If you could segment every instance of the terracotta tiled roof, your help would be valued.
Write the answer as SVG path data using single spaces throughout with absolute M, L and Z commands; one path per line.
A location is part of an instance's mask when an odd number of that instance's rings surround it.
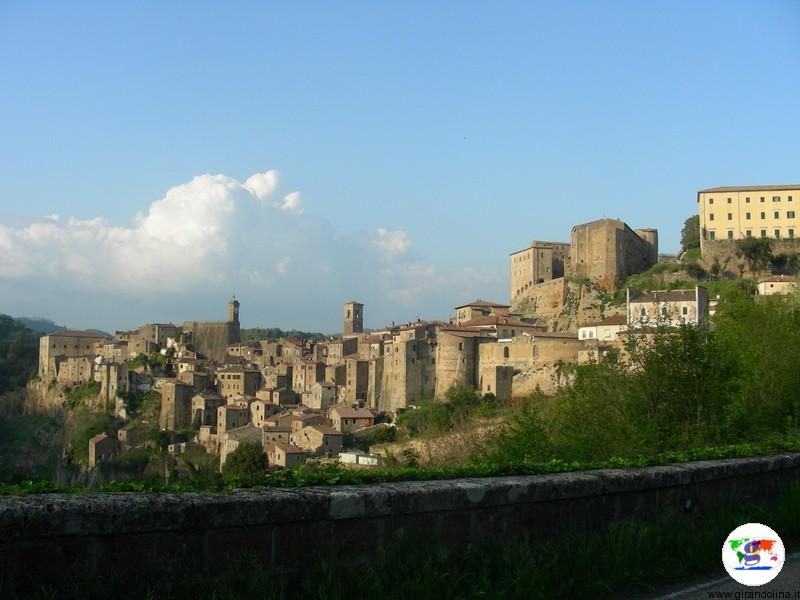
M 678 289 L 676 290 L 661 290 L 645 292 L 636 297 L 631 297 L 631 303 L 641 303 L 679 301 L 694 301 L 696 292 L 695 289 Z
M 483 326 L 498 325 L 522 327 L 538 327 L 535 324 L 519 320 L 506 316 L 493 314 L 472 319 L 463 323 L 462 326 L 469 327 L 478 327 Z
M 366 409 L 356 409 L 345 406 L 335 406 L 330 409 L 335 412 L 342 418 L 367 419 L 375 418 L 372 412 Z
M 748 186 L 724 186 L 699 190 L 699 193 L 730 192 L 743 191 L 770 191 L 793 190 L 800 190 L 800 184 L 782 184 L 780 185 Z
M 289 454 L 306 454 L 306 451 L 296 446 L 282 442 L 278 441 L 273 441 L 268 444 L 268 446 L 274 446 L 281 449 L 284 453 Z
M 63 331 L 53 332 L 49 334 L 48 333 L 48 337 L 76 337 L 87 338 L 106 339 L 110 339 L 109 337 L 103 334 L 96 332 L 80 330 L 65 330 Z
M 311 425 L 306 428 L 314 429 L 325 435 L 331 435 L 342 436 L 343 434 L 335 429 L 329 426 L 325 425 Z
M 581 325 L 581 327 L 611 326 L 616 325 L 627 325 L 627 316 L 623 314 L 621 315 L 615 315 L 607 318 L 601 321 L 594 322 Z
M 490 308 L 510 308 L 510 305 L 494 303 L 480 299 L 476 299 L 476 300 L 470 303 L 456 307 L 456 309 L 474 306 Z

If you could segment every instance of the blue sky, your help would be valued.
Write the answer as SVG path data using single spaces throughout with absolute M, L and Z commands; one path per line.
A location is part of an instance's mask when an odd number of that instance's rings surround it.
M 658 227 L 662 252 L 677 252 L 682 221 L 695 211 L 695 191 L 715 185 L 800 182 L 800 2 L 367 3 L 161 2 L 129 3 L 0 2 L 0 231 L 0 313 L 44 315 L 73 326 L 124 327 L 151 320 L 221 318 L 228 296 L 239 293 L 244 325 L 269 325 L 337 331 L 341 301 L 364 299 L 368 327 L 419 317 L 446 318 L 452 307 L 476 296 L 507 301 L 507 255 L 536 239 L 567 239 L 572 225 L 605 216 L 622 218 L 634 227 Z M 199 175 L 220 174 L 239 182 L 270 169 L 280 173 L 269 207 L 249 219 L 232 219 L 216 237 L 208 272 L 162 274 L 148 287 L 115 262 L 116 271 L 99 264 L 67 219 L 105 219 L 92 234 L 106 239 L 113 228 L 136 228 L 134 217 Z M 70 257 L 71 277 L 32 261 L 19 269 L 17 252 L 30 256 L 30 225 L 56 213 L 59 226 L 36 237 L 34 254 L 44 257 L 51 237 L 53 254 Z M 285 195 L 299 191 L 297 210 L 285 210 Z M 318 266 L 326 274 L 324 290 L 311 284 Z M 243 259 L 248 263 L 246 281 L 232 272 Z M 167 251 L 141 250 L 142 262 Z M 372 261 L 363 257 L 376 248 L 387 252 Z M 177 260 L 163 268 L 184 271 Z M 203 272 L 206 260 L 191 266 Z

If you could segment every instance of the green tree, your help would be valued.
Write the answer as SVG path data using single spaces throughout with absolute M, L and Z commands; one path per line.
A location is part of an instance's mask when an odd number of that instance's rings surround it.
M 758 238 L 750 237 L 741 239 L 736 241 L 736 253 L 737 257 L 744 258 L 747 262 L 750 272 L 755 274 L 764 270 L 770 262 L 772 258 L 772 246 L 771 241 L 767 238 Z
M 694 215 L 685 220 L 681 235 L 681 241 L 682 249 L 684 252 L 694 248 L 700 248 L 700 232 L 699 215 Z
M 261 445 L 253 442 L 247 442 L 239 445 L 227 458 L 222 470 L 223 477 L 226 483 L 240 482 L 241 483 L 249 481 L 260 474 L 264 473 L 267 467 L 266 458 Z
M 0 315 L 0 393 L 24 387 L 31 376 L 35 374 L 38 362 L 39 340 L 39 335 L 6 315 Z

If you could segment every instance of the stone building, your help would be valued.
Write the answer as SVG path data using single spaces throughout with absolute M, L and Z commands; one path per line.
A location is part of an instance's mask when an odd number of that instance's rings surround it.
M 385 352 L 383 363 L 383 371 L 380 400 L 378 402 L 378 409 L 392 412 L 424 399 L 433 398 L 435 393 L 436 349 L 435 325 L 421 323 L 397 329 L 392 340 L 384 344 Z
M 227 347 L 227 357 L 235 359 L 239 359 L 245 362 L 257 364 L 261 366 L 267 366 L 264 360 L 264 350 L 260 342 L 238 342 Z
M 262 400 L 256 400 L 251 402 L 249 408 L 251 413 L 250 422 L 257 427 L 263 427 L 266 423 L 267 419 L 279 413 L 283 410 L 281 406 Z
M 299 361 L 294 364 L 293 379 L 293 390 L 298 393 L 302 393 L 310 390 L 314 383 L 325 381 L 326 365 L 321 362 L 310 360 Z
M 797 285 L 795 278 L 786 276 L 774 276 L 769 278 L 763 279 L 758 282 L 757 288 L 759 296 L 780 295 L 788 295 L 795 292 Z
M 558 278 L 565 277 L 570 266 L 571 248 L 569 243 L 559 242 L 547 242 L 534 240 L 528 248 L 511 253 L 509 258 L 510 272 L 510 293 L 511 303 L 515 304 L 529 295 L 530 290 L 537 285 Z
M 573 227 L 571 235 L 571 276 L 590 279 L 608 292 L 615 291 L 625 277 L 647 270 L 658 261 L 658 235 L 656 229 L 643 229 L 631 230 L 622 220 L 602 219 Z
M 125 362 L 128 358 L 128 346 L 127 342 L 111 341 L 107 341 L 101 346 L 100 355 L 105 361 L 119 363 Z
M 51 359 L 57 357 L 95 356 L 108 339 L 105 335 L 88 331 L 59 331 L 41 337 L 39 343 L 40 347 L 39 356 L 39 377 L 45 381 L 55 378 L 56 373 L 51 370 Z
M 217 408 L 217 432 L 219 436 L 230 430 L 242 427 L 249 423 L 250 412 L 249 408 L 235 405 L 224 405 Z
M 193 429 L 198 429 L 202 426 L 210 426 L 216 429 L 217 421 L 218 408 L 226 404 L 225 398 L 212 391 L 202 391 L 192 397 L 191 406 L 191 415 Z
M 95 467 L 101 461 L 109 460 L 118 451 L 118 443 L 116 438 L 110 436 L 105 433 L 100 433 L 90 439 L 88 445 L 88 465 L 90 468 Z
M 336 386 L 343 386 L 346 384 L 347 376 L 347 369 L 346 364 L 340 363 L 334 365 L 328 364 L 325 369 L 325 382 L 333 384 Z
M 480 331 L 491 335 L 500 339 L 504 339 L 526 334 L 530 335 L 546 332 L 547 328 L 545 326 L 530 322 L 517 319 L 507 316 L 493 314 L 486 316 L 478 317 L 463 323 L 461 327 L 465 330 Z
M 479 391 L 483 394 L 493 394 L 499 403 L 507 403 L 512 399 L 514 367 L 510 366 L 495 365 L 481 370 Z
M 645 292 L 638 294 L 629 289 L 627 293 L 627 313 L 628 329 L 657 326 L 672 327 L 687 325 L 704 326 L 708 313 L 708 298 L 707 291 L 704 287 L 698 286 L 693 289 L 682 289 Z
M 578 328 L 578 340 L 597 340 L 601 342 L 611 342 L 616 340 L 618 333 L 627 330 L 627 315 L 623 314 L 609 317 L 600 321 L 589 323 L 582 325 Z
M 335 405 L 329 409 L 328 414 L 334 429 L 342 433 L 352 432 L 373 425 L 375 417 L 373 413 L 369 410 L 361 408 L 353 408 L 349 406 L 341 405 Z
M 326 364 L 331 365 L 339 364 L 345 358 L 349 356 L 358 355 L 359 349 L 359 337 L 348 337 L 346 338 L 341 338 L 329 341 L 325 344 L 326 348 L 325 359 Z
M 127 343 L 127 352 L 129 357 L 134 357 L 138 355 L 149 355 L 159 351 L 159 346 L 157 343 L 153 342 L 148 339 L 137 334 L 133 334 L 128 337 Z
M 303 341 L 296 338 L 281 338 L 280 341 L 283 361 L 287 364 L 305 357 L 312 352 Z
M 191 322 L 183 324 L 183 332 L 190 336 L 192 346 L 197 353 L 219 363 L 224 363 L 227 356 L 227 350 L 230 345 L 240 342 L 239 301 L 234 298 L 228 303 L 227 321 L 221 322 Z
M 491 340 L 491 334 L 487 332 L 473 331 L 453 327 L 440 329 L 437 336 L 435 354 L 432 358 L 432 374 L 435 381 L 434 396 L 441 397 L 452 387 L 475 387 L 478 364 L 478 347 L 481 342 Z
M 277 467 L 290 468 L 296 465 L 305 463 L 306 457 L 306 451 L 301 448 L 282 442 L 277 441 L 271 442 L 267 445 L 267 458 L 269 467 Z
M 313 425 L 322 425 L 329 426 L 331 421 L 323 415 L 316 413 L 304 413 L 300 414 L 294 414 L 290 420 L 290 425 L 292 432 L 291 442 L 297 444 L 302 434 L 302 430 L 306 427 Z
M 261 370 L 264 377 L 264 386 L 268 388 L 280 389 L 293 387 L 293 376 L 294 370 L 292 365 L 280 363 L 273 366 L 268 366 Z
M 302 428 L 301 432 L 298 436 L 294 436 L 296 445 L 314 455 L 337 457 L 343 446 L 343 434 L 329 426 L 325 425 L 310 425 Z
M 138 330 L 138 336 L 162 348 L 166 346 L 167 339 L 171 338 L 175 339 L 181 331 L 180 327 L 171 323 L 166 324 L 160 323 L 154 323 L 141 326 Z
M 346 374 L 346 378 L 344 398 L 345 402 L 352 404 L 359 402 L 364 402 L 367 400 L 369 380 L 369 361 L 349 358 L 345 360 Z
M 493 380 L 497 386 L 497 366 L 510 367 L 514 369 L 513 387 L 512 391 L 514 395 L 524 395 L 534 391 L 537 387 L 546 393 L 553 393 L 557 387 L 556 371 L 559 364 L 577 362 L 580 351 L 584 349 L 585 343 L 577 338 L 577 334 L 554 332 L 550 333 L 540 333 L 533 336 L 518 336 L 510 340 L 490 341 L 479 345 L 479 368 L 477 389 L 483 389 Z
M 127 369 L 125 365 L 112 362 L 103 361 L 95 365 L 95 380 L 101 384 L 100 397 L 101 406 L 107 411 L 116 407 L 116 401 L 118 396 L 118 392 L 127 392 L 129 389 L 129 383 Z
M 175 379 L 164 381 L 161 385 L 161 407 L 159 425 L 162 430 L 177 430 L 190 427 L 192 423 L 192 399 L 196 391 L 190 386 Z
M 353 300 L 344 304 L 343 311 L 344 318 L 343 321 L 343 336 L 349 336 L 355 334 L 359 334 L 363 332 L 363 311 L 364 305 L 361 303 Z
M 261 358 L 264 366 L 273 366 L 279 363 L 283 355 L 283 345 L 279 342 L 273 342 L 265 340 L 262 340 L 258 342 L 261 347 Z
M 366 405 L 370 408 L 377 409 L 379 404 L 382 392 L 384 357 L 382 356 L 375 358 L 370 358 L 368 364 L 369 368 L 368 373 L 368 383 Z M 381 343 L 381 349 L 384 347 Z
M 461 325 L 468 321 L 481 317 L 485 317 L 493 314 L 506 315 L 510 310 L 510 306 L 508 305 L 494 303 L 479 299 L 474 302 L 464 305 L 455 308 L 455 316 L 452 322 L 457 325 Z
M 281 442 L 287 444 L 291 443 L 292 430 L 290 426 L 275 426 L 271 427 L 262 427 L 262 447 L 267 448 L 270 443 L 277 442 Z
M 325 410 L 335 402 L 336 398 L 336 384 L 328 382 L 317 382 L 312 385 L 310 392 L 308 392 L 308 399 L 304 403 L 310 408 L 318 410 Z
M 186 370 L 177 374 L 177 379 L 189 385 L 190 385 L 198 391 L 203 391 L 209 388 L 210 375 L 206 372 L 197 370 Z
M 226 398 L 242 395 L 255 396 L 256 392 L 261 386 L 261 374 L 259 370 L 247 368 L 243 366 L 232 366 L 217 370 L 216 376 L 219 394 Z
M 90 354 L 78 356 L 58 356 L 53 359 L 50 369 L 50 373 L 54 376 L 58 383 L 66 386 L 83 385 L 92 380 L 95 370 L 95 355 Z

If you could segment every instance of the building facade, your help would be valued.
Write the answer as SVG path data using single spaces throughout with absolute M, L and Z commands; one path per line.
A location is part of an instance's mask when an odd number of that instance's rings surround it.
M 646 292 L 636 295 L 629 289 L 627 293 L 627 311 L 628 329 L 659 326 L 666 327 L 677 327 L 683 325 L 689 325 L 700 326 L 704 324 L 708 315 L 708 298 L 707 291 L 704 287 L 698 286 L 693 289 L 666 290 Z
M 706 241 L 735 240 L 751 237 L 778 239 L 795 239 L 800 233 L 800 224 L 798 204 L 800 200 L 800 184 L 784 185 L 744 186 L 725 186 L 700 190 L 697 194 L 698 211 L 700 223 L 701 252 Z
M 547 242 L 534 240 L 529 247 L 511 254 L 509 258 L 510 278 L 510 298 L 513 305 L 521 299 L 525 298 L 535 285 L 557 278 L 564 277 L 570 264 L 570 244 L 562 242 Z

